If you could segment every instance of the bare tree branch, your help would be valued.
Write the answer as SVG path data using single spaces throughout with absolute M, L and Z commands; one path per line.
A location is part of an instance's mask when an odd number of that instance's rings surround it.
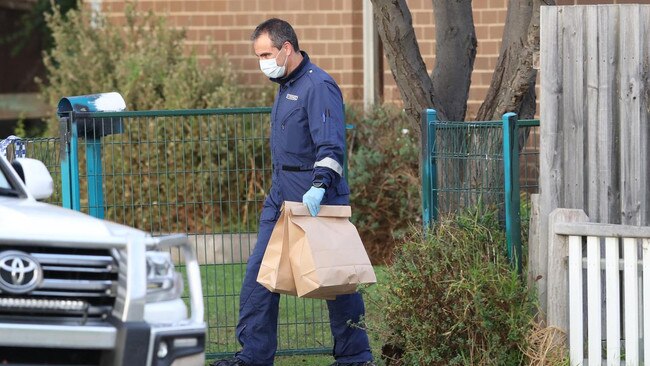
M 510 0 L 500 54 L 486 98 L 480 108 L 476 120 L 490 120 L 499 119 L 505 112 L 517 112 L 521 118 L 532 118 L 535 113 L 535 104 L 536 100 L 534 91 L 537 73 L 533 66 L 534 55 L 539 52 L 539 30 L 540 22 L 539 18 L 540 6 L 544 4 L 554 4 L 554 0 Z
M 433 84 L 427 72 L 425 63 L 422 58 L 412 24 L 411 14 L 405 0 L 372 0 L 378 32 L 383 43 L 386 56 L 401 95 L 406 113 L 410 116 L 412 121 L 419 127 L 420 115 L 425 108 L 435 108 L 441 116 L 445 117 L 445 112 L 441 105 L 435 103 Z

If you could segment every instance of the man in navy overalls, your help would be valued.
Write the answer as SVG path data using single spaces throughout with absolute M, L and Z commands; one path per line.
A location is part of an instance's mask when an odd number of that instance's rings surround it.
M 271 292 L 256 282 L 260 264 L 273 229 L 279 217 L 283 201 L 302 201 L 309 209 L 313 216 L 317 215 L 321 204 L 336 205 L 349 205 L 349 188 L 343 174 L 343 163 L 345 144 L 345 133 L 342 94 L 335 81 L 324 71 L 309 61 L 308 55 L 299 49 L 297 37 L 291 25 L 281 19 L 270 19 L 258 25 L 252 36 L 254 51 L 260 61 L 260 69 L 272 80 L 280 85 L 272 110 L 271 120 L 272 186 L 262 208 L 257 243 L 248 261 L 240 296 L 240 311 L 236 334 L 242 348 L 233 359 L 216 361 L 212 366 L 272 366 L 277 346 L 277 327 L 279 295 Z M 361 294 L 342 295 L 327 303 L 334 344 L 333 354 L 336 361 L 332 366 L 372 366 L 372 356 L 366 331 L 350 324 L 359 322 L 365 311 Z

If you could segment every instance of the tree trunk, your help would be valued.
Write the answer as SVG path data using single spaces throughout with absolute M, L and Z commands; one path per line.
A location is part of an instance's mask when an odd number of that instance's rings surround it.
M 465 117 L 473 68 L 476 55 L 477 43 L 473 18 L 471 0 L 432 0 L 435 15 L 436 37 L 436 64 L 431 76 L 433 84 L 434 100 L 437 105 L 444 106 L 446 118 L 451 121 L 463 121 Z
M 476 120 L 498 120 L 506 112 L 517 112 L 520 118 L 533 118 L 536 110 L 535 105 L 536 101 L 534 89 L 536 81 L 537 71 L 533 67 L 534 57 L 539 51 L 539 31 L 540 23 L 539 14 L 541 5 L 555 5 L 555 0 L 509 0 L 508 11 L 504 31 L 501 51 L 487 95 L 477 114 Z
M 515 112 L 521 120 L 535 117 L 536 102 L 535 89 L 537 71 L 534 67 L 534 56 L 539 53 L 540 5 L 545 4 L 554 4 L 554 0 L 509 0 L 508 9 L 500 53 L 488 93 L 476 116 L 477 121 L 491 120 L 500 120 L 505 112 Z M 471 134 L 468 144 L 473 153 L 480 153 L 486 156 L 498 156 L 502 154 L 502 145 L 500 140 L 502 132 L 500 129 L 491 129 L 485 134 L 477 135 Z M 480 161 L 469 165 L 469 186 L 474 190 L 481 189 L 485 186 L 492 187 L 503 187 L 503 174 L 493 174 L 486 182 L 486 170 Z M 520 150 L 525 146 L 529 129 L 521 129 L 519 138 Z M 502 202 L 500 197 L 490 196 L 485 202 L 489 204 Z
M 421 55 L 412 23 L 411 14 L 405 0 L 371 0 L 374 8 L 374 13 L 379 35 L 384 46 L 384 51 L 404 104 L 404 109 L 412 122 L 420 131 L 420 120 L 422 111 L 427 108 L 435 108 L 441 117 L 446 115 L 443 107 L 435 102 L 433 84 L 427 72 L 426 67 Z
M 419 124 L 421 113 L 426 108 L 437 109 L 439 120 L 464 120 L 467 107 L 467 102 L 477 44 L 472 13 L 471 0 L 431 0 L 435 9 L 437 53 L 435 67 L 430 77 L 427 73 L 426 66 L 422 58 L 413 28 L 411 15 L 405 0 L 372 0 L 378 31 L 384 46 L 385 54 L 404 103 L 404 107 L 414 124 Z
M 444 106 L 446 113 L 447 121 L 465 121 L 470 84 L 476 54 L 477 42 L 473 19 L 471 0 L 432 0 L 436 30 L 436 65 L 431 75 L 437 104 Z M 465 179 L 466 160 L 462 159 L 451 159 L 447 157 L 438 157 L 437 162 L 440 173 L 436 184 L 444 191 L 438 193 L 438 208 L 440 212 L 446 212 L 452 207 L 459 207 L 464 198 L 462 194 L 455 192 L 448 192 L 447 187 L 458 187 Z M 465 130 L 460 128 L 446 128 L 439 130 L 436 134 L 437 150 L 446 156 L 467 153 L 464 150 L 466 137 Z

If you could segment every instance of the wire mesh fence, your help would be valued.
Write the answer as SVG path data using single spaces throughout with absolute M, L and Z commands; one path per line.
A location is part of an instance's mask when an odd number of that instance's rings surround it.
M 46 202 L 57 205 L 62 205 L 61 190 L 61 173 L 60 166 L 61 146 L 59 138 L 25 138 L 21 137 L 15 139 L 7 140 L 5 155 L 10 162 L 19 157 L 27 157 L 37 159 L 43 162 L 52 176 L 54 185 L 54 191 L 51 197 L 46 200 Z
M 522 270 L 521 213 L 521 195 L 536 193 L 538 189 L 539 135 L 539 120 L 525 120 L 519 121 L 515 113 L 505 113 L 502 121 L 466 122 L 454 122 L 438 121 L 436 110 L 428 109 L 422 114 L 422 214 L 424 226 L 428 227 L 442 214 L 456 213 L 465 209 L 486 208 L 495 209 L 499 214 L 500 221 L 505 225 L 507 257 L 520 274 Z
M 245 270 L 245 263 L 256 242 L 256 232 L 262 204 L 271 183 L 271 162 L 268 144 L 270 108 L 94 113 L 69 113 L 63 121 L 68 125 L 72 148 L 78 156 L 79 208 L 83 211 L 157 235 L 174 232 L 187 233 L 193 241 L 201 266 L 208 333 L 206 338 L 207 358 L 231 354 L 239 349 L 235 335 L 239 304 L 239 293 Z M 282 296 L 278 329 L 278 354 L 329 352 L 332 344 L 325 301 Z M 75 120 L 76 131 L 69 122 Z
M 503 200 L 504 191 L 503 184 L 503 161 L 501 124 L 497 122 L 469 123 L 460 122 L 438 122 L 436 126 L 436 144 L 433 156 L 438 166 L 437 184 L 434 190 L 437 197 L 437 208 L 439 213 L 447 213 L 482 203 L 499 205 Z
M 519 120 L 519 127 L 520 133 L 519 138 L 520 154 L 519 152 L 520 168 L 520 189 L 527 194 L 539 193 L 539 169 L 540 147 L 540 124 L 539 120 Z
M 477 205 L 492 205 L 502 209 L 504 202 L 504 171 L 503 126 L 501 121 L 472 122 L 457 122 L 435 121 L 433 144 L 430 150 L 430 159 L 435 166 L 431 179 L 431 192 L 434 197 L 436 214 L 449 213 Z M 531 120 L 525 121 L 519 121 L 518 136 L 519 141 L 520 191 L 527 194 L 536 193 L 538 189 L 539 131 L 539 121 Z

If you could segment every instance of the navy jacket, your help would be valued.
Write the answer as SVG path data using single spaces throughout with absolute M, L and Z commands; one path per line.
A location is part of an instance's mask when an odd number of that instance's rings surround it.
M 327 189 L 322 204 L 349 204 L 349 188 L 343 176 L 345 145 L 345 127 L 342 95 L 338 86 L 331 76 L 311 62 L 307 54 L 301 50 L 304 59 L 298 67 L 285 77 L 271 80 L 280 84 L 272 110 L 271 119 L 271 136 L 270 140 L 273 166 L 273 186 L 280 189 L 283 200 L 302 201 L 302 195 L 316 182 L 323 182 Z

